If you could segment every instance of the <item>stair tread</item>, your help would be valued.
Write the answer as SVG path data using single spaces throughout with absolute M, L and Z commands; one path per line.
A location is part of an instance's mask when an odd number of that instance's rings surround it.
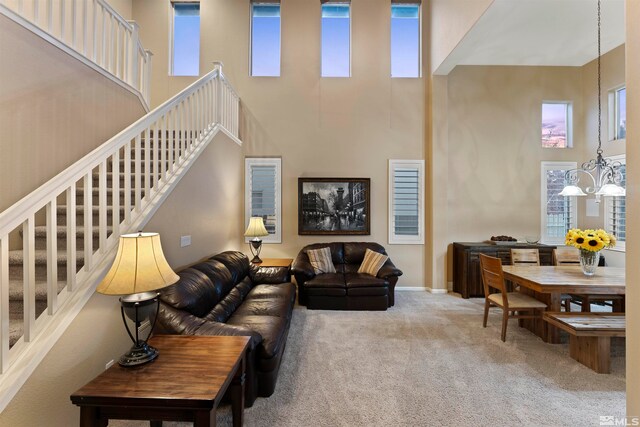
M 24 257 L 23 256 L 23 250 L 10 250 L 8 260 L 10 265 L 17 265 L 22 266 Z M 47 251 L 42 249 L 36 249 L 34 252 L 36 265 L 46 265 L 47 259 Z M 66 265 L 67 261 L 67 255 L 65 251 L 59 251 L 57 255 L 58 265 Z M 76 251 L 76 264 L 80 265 L 84 264 L 84 251 Z
M 34 233 L 35 237 L 46 237 L 47 233 L 47 226 L 34 226 Z M 67 233 L 67 227 L 63 225 L 56 227 L 56 231 L 57 237 L 66 237 Z M 85 232 L 85 229 L 83 225 L 78 225 L 76 231 L 76 236 L 84 236 Z M 99 226 L 93 226 L 92 231 L 94 235 L 99 235 Z M 108 226 L 107 229 L 107 234 L 111 233 L 113 229 Z
M 9 301 L 22 301 L 23 292 L 24 288 L 22 280 L 13 280 L 9 279 Z M 47 281 L 37 280 L 35 282 L 35 299 L 38 301 L 46 301 L 47 297 Z M 63 290 L 66 285 L 66 281 L 62 281 L 58 280 L 58 293 Z
M 57 214 L 62 215 L 66 215 L 67 213 L 67 206 L 65 205 L 59 205 L 61 206 L 57 206 Z M 80 205 L 76 205 L 76 213 L 80 213 L 83 214 L 84 212 L 84 207 Z M 92 205 L 92 212 L 94 213 L 98 213 L 100 209 L 100 207 L 95 205 Z M 124 206 L 120 206 L 119 209 L 121 213 L 124 213 Z M 110 213 L 113 209 L 114 208 L 110 207 L 106 210 Z

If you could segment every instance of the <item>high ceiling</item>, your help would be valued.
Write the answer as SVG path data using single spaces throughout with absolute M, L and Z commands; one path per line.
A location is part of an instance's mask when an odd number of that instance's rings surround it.
M 495 0 L 479 20 L 438 68 L 435 74 L 446 75 L 457 65 L 521 65 L 554 66 L 581 66 L 597 58 L 597 0 Z M 602 0 L 601 6 L 602 26 L 602 54 L 624 43 L 625 37 L 624 8 L 624 0 Z

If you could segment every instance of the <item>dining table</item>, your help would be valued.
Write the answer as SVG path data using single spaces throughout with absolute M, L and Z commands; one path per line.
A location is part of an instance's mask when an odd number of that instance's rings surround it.
M 598 267 L 594 275 L 588 276 L 583 273 L 580 266 L 503 266 L 504 279 L 520 286 L 520 291 L 533 297 L 547 304 L 546 312 L 561 312 L 561 295 L 566 294 L 609 295 L 625 295 L 625 269 L 617 267 Z M 521 326 L 525 327 L 540 337 L 546 342 L 553 343 L 560 343 L 559 329 L 541 319 L 521 319 Z

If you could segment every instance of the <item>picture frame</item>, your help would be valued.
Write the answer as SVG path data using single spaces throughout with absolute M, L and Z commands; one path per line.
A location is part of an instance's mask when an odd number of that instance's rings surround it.
M 299 177 L 298 182 L 298 235 L 370 235 L 370 178 L 315 178 Z

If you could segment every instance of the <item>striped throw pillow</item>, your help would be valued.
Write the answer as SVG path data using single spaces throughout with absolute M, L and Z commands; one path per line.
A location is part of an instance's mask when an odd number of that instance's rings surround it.
M 336 273 L 336 270 L 332 260 L 331 252 L 329 247 L 325 247 L 319 249 L 311 250 L 307 250 L 307 254 L 309 258 L 311 264 L 314 270 L 315 274 Z
M 358 268 L 358 273 L 362 273 L 371 275 L 376 276 L 378 272 L 387 260 L 388 256 L 382 254 L 371 250 L 370 249 L 366 249 L 364 258 L 362 263 L 359 269 Z

